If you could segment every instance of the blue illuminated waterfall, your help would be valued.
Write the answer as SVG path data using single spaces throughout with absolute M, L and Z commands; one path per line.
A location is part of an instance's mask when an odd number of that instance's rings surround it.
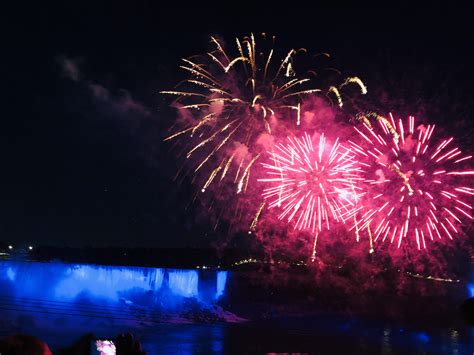
M 96 303 L 114 303 L 119 302 L 134 303 L 136 299 L 142 299 L 146 296 L 148 301 L 163 305 L 165 300 L 173 300 L 173 304 L 180 299 L 195 299 L 200 302 L 211 303 L 217 300 L 225 294 L 227 271 L 188 270 L 134 267 L 106 266 L 82 264 L 47 263 L 31 262 L 2 261 L 0 265 L 0 296 L 16 297 L 60 301 L 67 301 L 86 300 Z

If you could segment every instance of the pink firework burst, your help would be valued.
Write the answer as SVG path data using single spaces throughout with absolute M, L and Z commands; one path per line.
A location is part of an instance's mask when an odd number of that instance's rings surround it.
M 351 151 L 339 143 L 339 138 L 331 145 L 323 134 L 319 137 L 319 141 L 314 144 L 310 136 L 305 132 L 302 138 L 288 138 L 288 144 L 278 144 L 270 154 L 270 162 L 262 163 L 268 177 L 258 180 L 268 185 L 264 190 L 263 197 L 268 203 L 268 208 L 279 208 L 281 212 L 278 217 L 281 220 L 285 219 L 297 229 L 302 230 L 309 230 L 317 234 L 325 228 L 330 230 L 330 220 L 343 222 L 354 215 L 357 197 L 355 194 L 354 183 L 358 178 L 359 167 Z
M 472 207 L 467 201 L 474 193 L 474 189 L 465 184 L 465 178 L 474 175 L 474 170 L 466 168 L 466 163 L 473 157 L 463 155 L 460 149 L 455 146 L 453 138 L 439 139 L 434 135 L 435 125 L 423 125 L 415 126 L 415 118 L 410 116 L 405 124 L 400 118 L 397 123 L 390 113 L 389 119 L 377 115 L 377 122 L 374 126 L 365 118 L 362 128 L 355 128 L 361 138 L 360 143 L 350 142 L 352 151 L 356 153 L 363 167 L 363 174 L 365 195 L 361 202 L 362 210 L 358 215 L 353 227 L 356 231 L 367 230 L 370 237 L 374 236 L 374 241 L 388 241 L 400 247 L 404 242 L 408 245 L 416 243 L 417 249 L 426 248 L 427 240 L 453 239 L 454 234 L 458 233 L 463 221 L 473 219 L 471 213 Z

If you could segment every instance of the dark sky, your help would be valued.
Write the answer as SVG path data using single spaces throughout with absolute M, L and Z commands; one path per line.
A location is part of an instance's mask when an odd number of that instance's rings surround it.
M 217 34 L 231 41 L 235 37 L 263 31 L 274 34 L 285 48 L 303 46 L 315 52 L 330 51 L 339 66 L 364 78 L 375 97 L 388 95 L 400 113 L 422 113 L 434 121 L 452 128 L 464 145 L 472 149 L 471 141 L 473 110 L 472 96 L 473 60 L 472 9 L 432 4 L 418 8 L 413 5 L 370 6 L 318 5 L 314 1 L 307 7 L 298 1 L 288 5 L 250 6 L 236 2 L 198 8 L 180 3 L 173 6 L 150 1 L 65 1 L 55 5 L 42 2 L 33 6 L 24 1 L 11 14 L 6 23 L 2 45 L 2 82 L 4 103 L 2 118 L 0 193 L 0 239 L 6 242 L 57 245 L 110 245 L 183 246 L 206 245 L 211 236 L 207 233 L 210 227 L 193 206 L 186 208 L 192 189 L 187 182 L 178 187 L 172 180 L 178 165 L 170 146 L 161 142 L 174 118 L 159 90 L 167 89 L 184 77 L 178 68 L 179 58 L 207 51 L 209 35 Z

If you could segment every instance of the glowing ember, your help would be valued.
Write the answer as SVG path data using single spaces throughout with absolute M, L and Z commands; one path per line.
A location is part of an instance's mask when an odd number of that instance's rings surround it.
M 454 145 L 453 138 L 439 139 L 434 135 L 435 125 L 415 125 L 414 117 L 409 117 L 405 124 L 401 119 L 396 122 L 390 113 L 389 119 L 380 117 L 373 127 L 368 119 L 364 119 L 362 128 L 355 128 L 361 138 L 361 142 L 350 141 L 351 147 L 363 166 L 363 175 L 366 192 L 361 202 L 363 209 L 358 215 L 353 228 L 357 230 L 366 230 L 374 236 L 374 242 L 387 241 L 400 247 L 404 242 L 408 245 L 416 243 L 417 249 L 426 248 L 428 240 L 433 241 L 446 238 L 453 239 L 464 220 L 472 220 L 472 206 L 465 200 L 474 194 L 474 189 L 463 182 L 466 176 L 474 175 L 474 170 L 465 168 L 465 164 L 473 157 L 463 155 L 460 149 Z

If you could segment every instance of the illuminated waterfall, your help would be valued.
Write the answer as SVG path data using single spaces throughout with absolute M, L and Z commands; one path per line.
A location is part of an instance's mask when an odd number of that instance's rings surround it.
M 94 303 L 127 301 L 131 295 L 146 295 L 163 305 L 162 298 L 178 300 L 188 298 L 193 298 L 206 303 L 221 297 L 225 294 L 227 271 L 204 271 L 154 268 L 107 266 L 80 264 L 46 263 L 33 262 L 3 261 L 0 265 L 0 296 L 59 301 L 73 301 L 77 299 L 84 299 Z M 204 280 L 215 280 L 210 283 Z

